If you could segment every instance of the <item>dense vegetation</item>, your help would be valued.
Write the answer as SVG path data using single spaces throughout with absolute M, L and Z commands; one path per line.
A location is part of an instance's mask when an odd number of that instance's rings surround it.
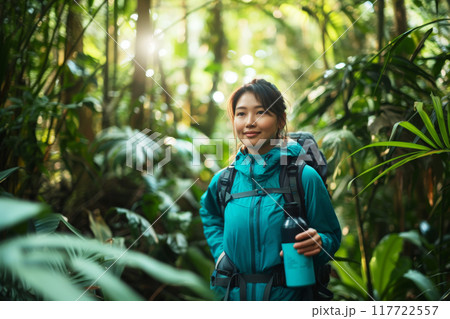
M 200 197 L 215 172 L 226 164 L 235 144 L 226 112 L 226 98 L 235 87 L 257 76 L 275 82 L 290 103 L 289 131 L 305 130 L 313 132 L 329 160 L 329 188 L 343 231 L 343 241 L 334 263 L 331 286 L 337 300 L 449 300 L 450 245 L 449 192 L 450 174 L 450 118 L 449 105 L 450 35 L 449 0 L 335 1 L 328 0 L 264 1 L 248 0 L 169 0 L 107 1 L 20 0 L 0 2 L 0 240 L 0 300 L 199 300 L 214 299 L 208 288 L 213 261 L 204 238 L 198 213 Z M 224 151 L 219 157 L 216 145 L 218 140 Z M 169 150 L 171 161 L 164 163 Z

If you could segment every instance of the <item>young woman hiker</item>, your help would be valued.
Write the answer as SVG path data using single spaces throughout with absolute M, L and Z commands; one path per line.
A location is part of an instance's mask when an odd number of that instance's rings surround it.
M 285 201 L 282 193 L 276 193 L 280 188 L 280 174 L 283 156 L 298 157 L 303 149 L 296 141 L 290 140 L 285 136 L 286 116 L 286 106 L 281 93 L 273 84 L 262 79 L 256 79 L 234 91 L 230 98 L 228 108 L 235 135 L 242 144 L 234 160 L 235 176 L 226 203 L 224 211 L 219 199 L 221 187 L 218 182 L 224 170 L 220 171 L 213 177 L 207 190 L 202 196 L 200 214 L 203 224 L 205 236 L 216 264 L 216 269 L 212 277 L 211 287 L 225 300 L 312 300 L 312 286 L 296 287 L 287 287 L 284 274 L 281 229 L 286 219 L 286 214 L 283 208 Z M 324 264 L 330 260 L 339 247 L 341 238 L 341 230 L 326 188 L 319 174 L 311 166 L 305 165 L 300 180 L 304 193 L 304 206 L 309 227 L 306 231 L 296 234 L 294 247 L 298 254 L 312 257 L 316 266 Z M 274 139 L 283 140 L 287 143 L 286 147 L 273 146 Z

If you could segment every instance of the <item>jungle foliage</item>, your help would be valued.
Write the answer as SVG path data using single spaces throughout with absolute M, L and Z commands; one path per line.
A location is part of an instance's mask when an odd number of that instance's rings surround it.
M 337 300 L 448 300 L 450 292 L 450 222 L 449 217 L 450 154 L 449 71 L 450 34 L 449 1 L 404 0 L 375 2 L 357 0 L 331 1 L 179 0 L 161 1 L 89 0 L 79 1 L 47 0 L 21 0 L 0 2 L 0 228 L 0 300 L 214 300 L 207 286 L 214 264 L 204 237 L 198 211 L 200 197 L 214 173 L 227 164 L 235 144 L 226 112 L 226 99 L 235 87 L 258 76 L 275 83 L 290 102 L 289 131 L 313 131 L 329 162 L 329 190 L 343 230 L 343 241 L 334 261 L 331 286 Z M 163 164 L 170 149 L 171 161 Z

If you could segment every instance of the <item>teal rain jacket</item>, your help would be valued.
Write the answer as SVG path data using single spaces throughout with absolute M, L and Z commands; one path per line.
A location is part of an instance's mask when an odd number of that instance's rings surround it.
M 280 230 L 285 219 L 284 213 L 276 201 L 283 207 L 284 201 L 283 195 L 274 193 L 263 196 L 257 196 L 234 199 L 227 204 L 223 219 L 217 198 L 217 184 L 221 171 L 213 177 L 207 191 L 202 195 L 200 213 L 203 223 L 205 236 L 215 262 L 224 250 L 241 273 L 269 273 L 271 268 L 282 263 L 282 259 L 279 254 L 281 250 L 281 237 Z M 341 238 L 341 229 L 326 189 L 318 173 L 309 166 L 305 166 L 302 177 L 302 182 L 305 193 L 305 202 L 309 226 L 317 230 L 322 239 L 323 249 L 318 255 L 314 256 L 316 265 L 326 263 L 339 247 Z M 279 188 L 280 157 L 283 153 L 289 156 L 298 156 L 302 148 L 297 142 L 291 142 L 286 149 L 275 147 L 261 157 L 239 152 L 235 159 L 236 176 L 232 187 L 231 194 L 262 188 Z M 270 300 L 297 300 L 302 299 L 302 289 L 296 289 L 279 286 L 274 286 L 271 291 Z M 247 283 L 247 300 L 262 300 L 266 283 Z M 239 300 L 239 287 L 231 289 L 230 300 Z M 220 295 L 225 293 L 225 289 L 221 287 L 215 287 L 216 292 Z

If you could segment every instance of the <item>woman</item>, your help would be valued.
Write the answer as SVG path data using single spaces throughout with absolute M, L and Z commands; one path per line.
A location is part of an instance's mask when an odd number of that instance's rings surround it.
M 280 283 L 279 274 L 282 268 L 281 237 L 280 229 L 285 219 L 285 213 L 282 208 L 284 203 L 283 194 L 275 193 L 266 196 L 262 195 L 233 198 L 227 203 L 223 215 L 218 200 L 218 182 L 221 171 L 214 176 L 207 190 L 202 196 L 200 214 L 203 222 L 205 236 L 216 264 L 216 270 L 212 278 L 213 289 L 228 300 L 312 300 L 312 287 L 300 288 L 289 288 Z M 255 190 L 280 188 L 279 176 L 282 156 L 298 157 L 302 147 L 294 141 L 289 141 L 286 148 L 274 147 L 272 140 L 285 139 L 286 113 L 286 105 L 280 92 L 273 84 L 261 79 L 256 79 L 234 91 L 230 99 L 228 108 L 235 134 L 243 144 L 235 158 L 234 166 L 236 172 L 230 193 L 234 194 Z M 305 166 L 302 176 L 302 183 L 305 195 L 305 204 L 310 228 L 305 232 L 297 234 L 294 246 L 301 255 L 314 256 L 316 266 L 327 262 L 339 248 L 341 236 L 340 227 L 326 189 L 318 173 L 309 166 Z

